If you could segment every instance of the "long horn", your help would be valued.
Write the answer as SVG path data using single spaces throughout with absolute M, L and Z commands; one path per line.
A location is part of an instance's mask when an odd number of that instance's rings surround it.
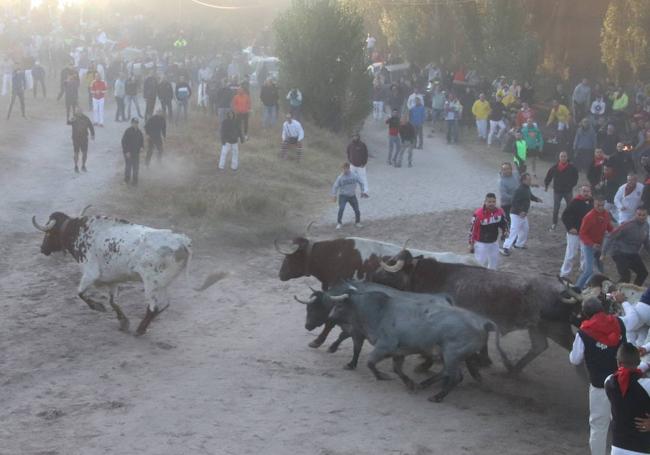
M 575 297 L 567 298 L 563 297 L 560 299 L 562 303 L 570 305 L 574 305 L 578 303 L 578 301 Z
M 43 226 L 36 222 L 35 216 L 33 216 L 32 219 L 32 223 L 34 227 L 38 230 L 43 232 L 47 232 L 51 230 L 55 225 L 56 224 L 56 220 L 51 220 L 44 226 Z
M 348 297 L 347 293 L 342 295 L 336 296 L 329 296 L 330 300 L 334 301 L 335 302 L 340 302 L 345 301 Z
M 569 295 L 569 296 L 575 299 L 579 302 L 582 302 L 583 298 L 584 297 L 580 294 L 576 292 L 569 286 L 566 287 L 566 291 Z
M 294 294 L 294 299 L 298 302 L 302 304 L 309 304 L 313 303 L 316 299 L 317 298 L 313 297 L 308 301 L 305 301 L 300 299 L 295 295 Z
M 310 233 L 311 227 L 317 222 L 315 221 L 311 221 L 307 226 L 305 233 L 305 237 L 308 237 Z
M 80 218 L 84 216 L 86 211 L 93 206 L 91 205 L 87 205 L 87 206 L 83 208 L 83 209 L 78 216 L 78 218 Z
M 286 255 L 290 255 L 296 252 L 300 247 L 299 245 L 295 244 L 294 244 L 289 248 L 285 250 L 282 249 L 279 245 L 279 243 L 277 239 L 274 242 L 275 249 L 281 254 Z
M 390 266 L 383 261 L 380 262 L 380 264 L 381 268 L 387 272 L 391 273 L 395 273 L 401 271 L 404 266 L 405 262 L 405 261 L 401 259 L 397 261 L 395 265 L 391 266 Z
M 409 237 L 404 243 L 402 247 L 402 251 L 406 250 L 406 249 L 408 245 L 411 240 Z

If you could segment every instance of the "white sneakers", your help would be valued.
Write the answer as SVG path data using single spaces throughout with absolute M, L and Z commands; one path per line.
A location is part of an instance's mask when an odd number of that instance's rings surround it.
M 338 223 L 335 228 L 336 230 L 340 230 L 342 228 L 342 224 Z M 355 223 L 355 227 L 357 228 L 361 228 L 364 226 L 360 223 Z
M 355 227 L 357 228 L 361 228 L 364 226 L 360 223 L 355 223 Z
M 339 224 L 337 224 L 335 229 L 338 230 L 339 230 L 343 227 L 342 226 L 339 222 Z

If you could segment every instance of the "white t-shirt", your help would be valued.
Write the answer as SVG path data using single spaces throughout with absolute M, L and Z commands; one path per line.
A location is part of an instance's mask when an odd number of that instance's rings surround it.
M 367 43 L 367 48 L 369 49 L 373 49 L 376 43 L 376 39 L 374 37 L 370 36 L 371 37 L 368 37 L 366 41 Z

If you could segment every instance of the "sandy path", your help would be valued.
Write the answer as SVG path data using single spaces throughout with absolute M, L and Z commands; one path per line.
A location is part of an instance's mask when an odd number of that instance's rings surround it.
M 138 339 L 118 332 L 114 315 L 92 312 L 74 296 L 79 270 L 69 257 L 44 257 L 37 252 L 43 237 L 32 229 L 28 217 L 37 212 L 43 220 L 54 208 L 74 212 L 90 202 L 101 212 L 104 204 L 119 206 L 119 191 L 112 191 L 121 171 L 121 155 L 115 152 L 123 124 L 100 131 L 89 162 L 90 174 L 77 176 L 72 172 L 69 127 L 43 121 L 39 134 L 2 157 L 0 208 L 4 228 L 0 233 L 0 391 L 0 451 L 1 455 L 188 454 L 317 454 L 321 455 L 434 454 L 585 454 L 585 388 L 566 364 L 566 352 L 553 347 L 533 363 L 519 381 L 506 377 L 498 364 L 484 372 L 485 384 L 479 385 L 468 378 L 442 405 L 427 403 L 428 391 L 410 395 L 398 381 L 376 382 L 365 366 L 365 349 L 357 373 L 342 370 L 352 351 L 348 342 L 335 355 L 306 347 L 315 335 L 304 331 L 304 308 L 291 299 L 292 294 L 305 295 L 312 278 L 282 283 L 276 278 L 281 259 L 270 249 L 242 250 L 195 243 L 196 259 L 192 267 L 196 280 L 214 269 L 229 269 L 230 277 L 202 294 L 193 293 L 182 280 L 172 289 L 172 307 L 153 323 L 147 336 Z M 144 311 L 140 286 L 131 286 L 120 295 L 120 301 L 134 326 Z M 385 239 L 401 236 L 400 227 L 374 225 L 368 234 Z M 449 239 L 426 231 L 415 241 L 441 249 Z M 509 350 L 520 353 L 527 348 L 521 336 L 508 338 Z M 415 229 L 405 217 L 403 229 Z M 316 235 L 330 236 L 323 227 Z M 380 367 L 389 372 L 388 362 Z M 453 200 L 453 194 L 439 198 Z

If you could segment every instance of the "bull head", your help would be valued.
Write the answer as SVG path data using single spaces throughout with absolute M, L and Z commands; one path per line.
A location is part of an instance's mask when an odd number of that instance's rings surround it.
M 64 251 L 64 248 L 61 236 L 61 227 L 64 226 L 65 222 L 70 219 L 68 216 L 60 212 L 53 212 L 50 216 L 48 221 L 44 226 L 37 222 L 35 216 L 32 217 L 32 225 L 38 230 L 45 233 L 45 234 L 41 248 L 42 253 L 47 256 L 54 252 Z
M 391 273 L 396 273 L 402 270 L 406 262 L 402 259 L 397 260 L 397 257 L 403 252 L 407 251 L 407 246 L 411 239 L 409 237 L 404 243 L 400 252 L 389 261 L 395 261 L 395 264 L 391 266 L 382 260 L 380 263 L 380 265 L 384 271 Z
M 53 229 L 56 224 L 56 220 L 54 219 L 50 219 L 44 226 L 38 223 L 34 215 L 32 218 L 32 223 L 35 228 L 40 231 L 46 233 Z

